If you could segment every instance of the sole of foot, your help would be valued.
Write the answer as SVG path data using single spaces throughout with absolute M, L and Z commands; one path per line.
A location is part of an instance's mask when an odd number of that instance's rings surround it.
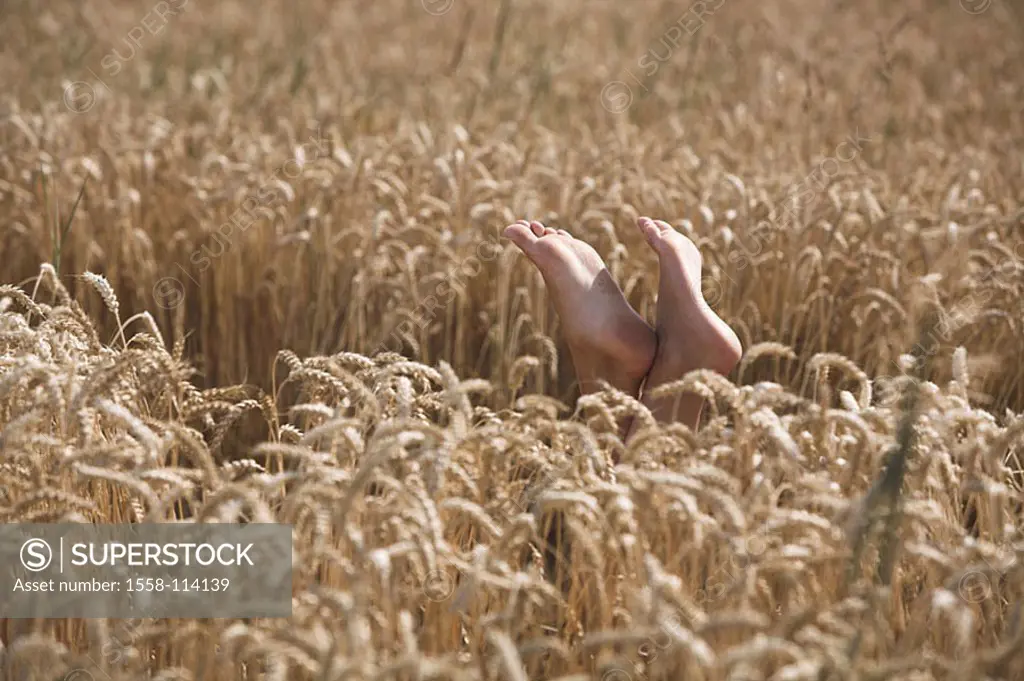
M 677 380 L 688 371 L 705 368 L 727 375 L 740 360 L 742 353 L 741 343 L 735 333 L 708 305 L 701 290 L 702 258 L 698 248 L 691 240 L 664 221 L 641 217 L 636 222 L 646 241 L 658 256 L 660 264 L 660 279 L 657 306 L 657 323 L 658 351 L 646 385 L 653 386 L 663 382 Z
M 657 349 L 657 338 L 651 326 L 631 307 L 600 256 L 594 248 L 563 230 L 552 229 L 536 221 L 522 220 L 507 227 L 504 233 L 527 257 L 537 268 L 545 282 L 559 317 L 581 383 L 602 378 L 617 388 L 626 390 L 639 385 L 651 367 Z

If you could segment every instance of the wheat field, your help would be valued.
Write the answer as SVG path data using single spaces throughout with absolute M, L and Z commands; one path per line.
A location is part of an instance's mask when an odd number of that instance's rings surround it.
M 1010 0 L 594 2 L 427 0 L 245 2 L 9 1 L 2 6 L 0 165 L 0 520 L 12 522 L 279 522 L 294 525 L 293 615 L 290 619 L 0 620 L 0 676 L 20 680 L 404 679 L 657 681 L 1024 680 L 1024 417 L 1024 84 L 1024 4 Z M 707 400 L 700 428 L 658 424 L 640 401 L 612 389 L 580 397 L 557 317 L 540 275 L 500 233 L 517 218 L 541 219 L 595 245 L 634 308 L 652 320 L 658 284 L 657 260 L 632 225 L 639 214 L 668 219 L 702 249 L 705 299 L 739 334 L 745 356 L 729 377 L 698 370 L 664 390 Z M 630 415 L 642 425 L 625 443 L 616 424 Z

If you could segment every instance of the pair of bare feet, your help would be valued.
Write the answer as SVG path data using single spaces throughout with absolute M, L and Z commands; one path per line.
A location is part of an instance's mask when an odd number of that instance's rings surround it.
M 701 290 L 702 257 L 695 244 L 664 221 L 641 217 L 636 224 L 661 263 L 656 325 L 653 329 L 630 305 L 594 248 L 563 230 L 549 228 L 538 222 L 522 220 L 507 227 L 505 233 L 538 268 L 549 290 L 562 323 L 582 394 L 600 390 L 599 380 L 641 400 L 661 423 L 681 422 L 697 429 L 703 400 L 694 395 L 656 400 L 650 397 L 652 388 L 678 380 L 694 369 L 710 369 L 726 375 L 741 358 L 741 345 L 734 331 L 707 305 Z

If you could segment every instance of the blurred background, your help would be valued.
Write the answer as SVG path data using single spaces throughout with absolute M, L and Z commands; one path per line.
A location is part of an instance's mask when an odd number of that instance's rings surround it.
M 896 358 L 918 341 L 917 314 L 929 305 L 960 314 L 935 345 L 937 358 L 965 343 L 976 366 L 974 392 L 993 410 L 1021 406 L 1020 286 L 1022 4 L 1005 0 L 817 2 L 726 0 L 689 3 L 388 0 L 373 3 L 323 2 L 34 2 L 7 0 L 0 11 L 2 102 L 0 165 L 0 279 L 17 284 L 38 275 L 40 262 L 53 262 L 87 310 L 100 315 L 102 302 L 72 275 L 88 270 L 105 274 L 121 297 L 121 320 L 149 309 L 171 345 L 179 342 L 205 387 L 240 382 L 269 386 L 275 352 L 287 346 L 300 354 L 374 350 L 383 344 L 429 363 L 445 358 L 462 374 L 507 380 L 514 357 L 530 352 L 545 366 L 526 377 L 528 388 L 570 397 L 572 372 L 554 371 L 558 329 L 539 278 L 512 253 L 467 266 L 466 260 L 514 218 L 542 218 L 596 244 L 636 307 L 650 314 L 658 280 L 653 259 L 632 231 L 638 212 L 686 225 L 706 253 L 705 296 L 748 345 L 768 339 L 790 344 L 802 359 L 824 350 L 846 354 L 870 375 L 894 372 Z M 769 369 L 798 389 L 805 378 L 796 364 Z M 104 340 L 112 339 L 118 322 L 102 315 Z M 864 139 L 851 157 L 845 139 Z

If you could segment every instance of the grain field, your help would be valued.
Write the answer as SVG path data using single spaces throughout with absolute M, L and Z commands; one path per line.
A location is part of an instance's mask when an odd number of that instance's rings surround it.
M 824 1 L 384 0 L 373 2 L 194 0 L 6 0 L 0 17 L 0 505 L 3 523 L 278 522 L 294 526 L 292 618 L 0 620 L 0 678 L 35 681 L 413 679 L 612 681 L 1018 681 L 1024 678 L 1024 50 L 1024 4 L 1015 0 Z M 559 321 L 542 278 L 501 231 L 520 217 L 545 221 L 593 244 L 639 314 L 654 319 L 659 263 L 632 224 L 643 214 L 668 220 L 702 249 L 704 298 L 739 335 L 745 355 L 729 377 L 698 370 L 661 390 L 706 399 L 700 428 L 659 424 L 642 402 L 612 389 L 580 396 Z M 641 425 L 625 442 L 617 424 L 631 416 Z

